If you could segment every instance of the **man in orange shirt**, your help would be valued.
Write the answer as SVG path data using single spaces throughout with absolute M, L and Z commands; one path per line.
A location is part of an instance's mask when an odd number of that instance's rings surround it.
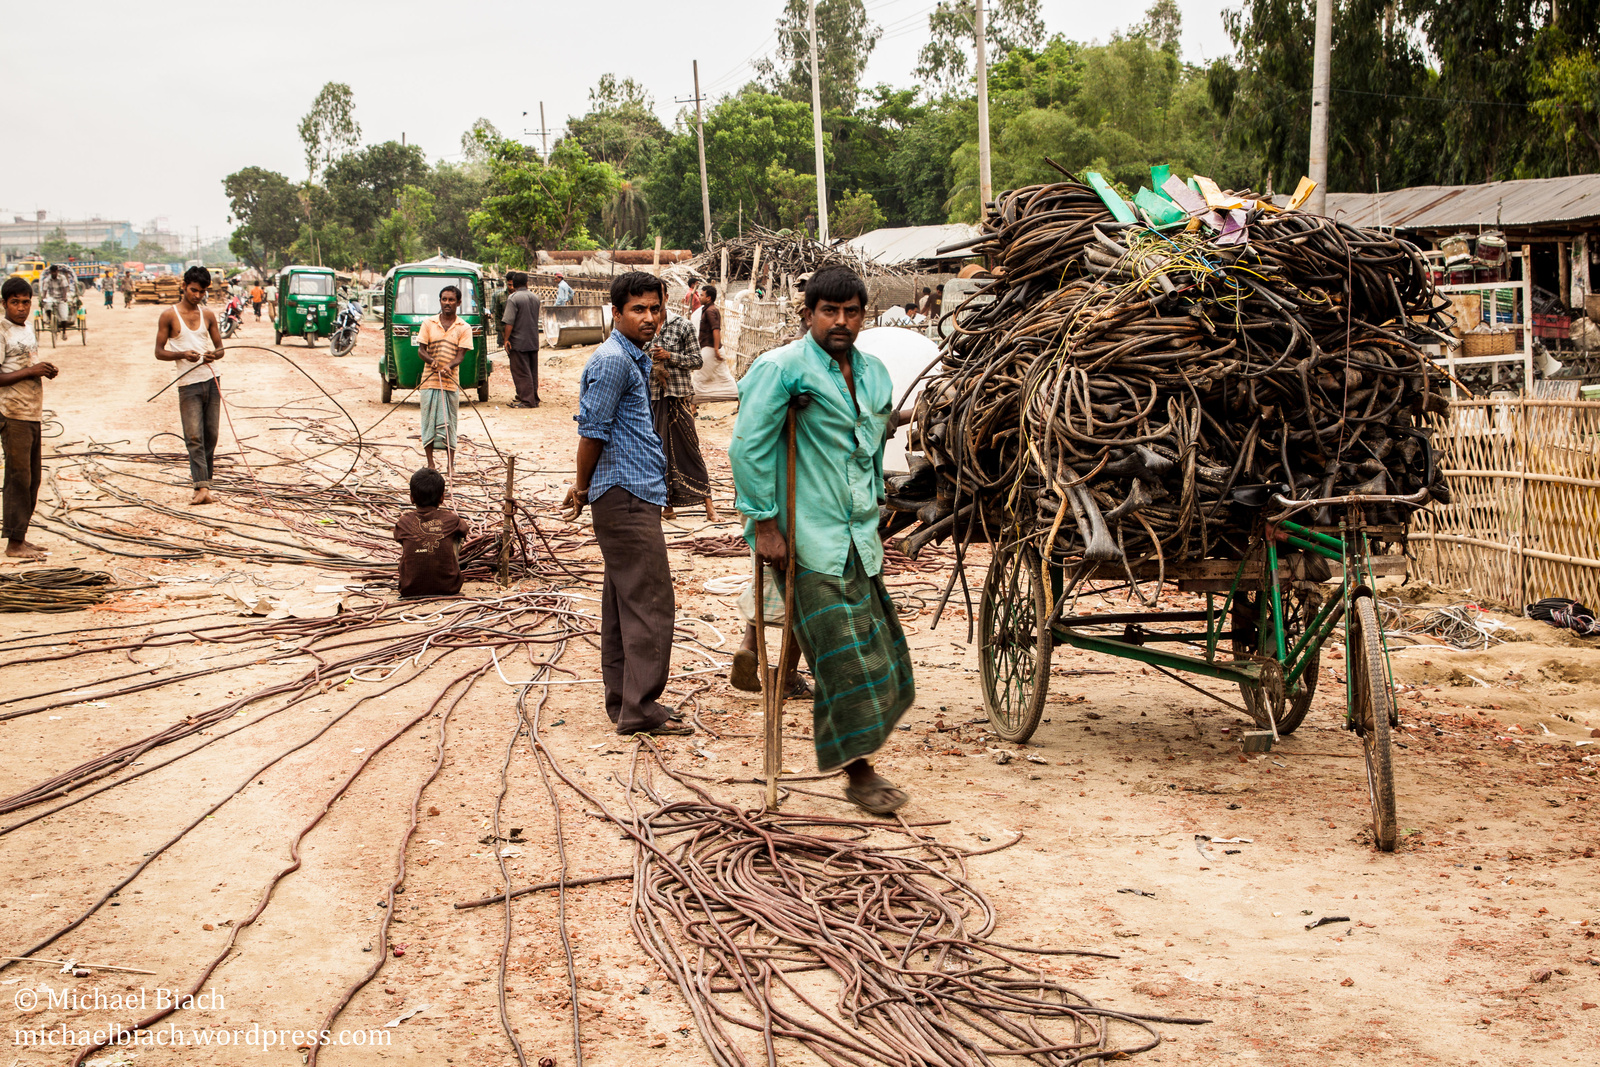
M 461 295 L 459 288 L 450 284 L 439 291 L 440 313 L 422 323 L 417 335 L 419 352 L 425 363 L 419 385 L 421 436 L 429 469 L 435 467 L 434 452 L 436 447 L 444 447 L 447 455 L 447 472 L 452 476 L 457 427 L 457 369 L 465 356 L 474 347 L 471 327 L 457 316 Z
M 253 310 L 256 321 L 260 321 L 262 305 L 265 299 L 265 291 L 258 281 L 251 286 L 248 294 Z

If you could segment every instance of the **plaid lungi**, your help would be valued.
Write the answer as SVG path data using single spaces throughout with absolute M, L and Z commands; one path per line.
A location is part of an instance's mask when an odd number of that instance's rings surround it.
M 690 398 L 664 395 L 651 401 L 654 427 L 661 441 L 665 464 L 669 507 L 683 507 L 701 503 L 711 496 L 710 478 L 701 452 Z
M 797 567 L 795 597 L 795 632 L 814 678 L 813 732 L 818 768 L 826 772 L 877 752 L 915 697 L 914 681 L 908 646 L 883 578 L 866 574 L 858 553 L 852 548 L 842 577 Z

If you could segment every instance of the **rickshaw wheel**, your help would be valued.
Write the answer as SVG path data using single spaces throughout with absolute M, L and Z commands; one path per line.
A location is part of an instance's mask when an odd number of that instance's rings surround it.
M 274 345 L 281 345 L 283 335 L 281 331 L 274 329 Z
M 1390 742 L 1390 726 L 1394 710 L 1392 689 L 1388 677 L 1377 616 L 1371 595 L 1360 595 L 1353 600 L 1348 653 L 1350 677 L 1351 712 L 1362 736 L 1372 810 L 1375 848 L 1385 852 L 1394 852 L 1397 836 L 1397 824 Z
M 1050 611 L 1049 595 L 1041 574 L 1038 554 L 1031 548 L 996 546 L 986 579 L 979 613 L 980 669 L 986 714 L 995 732 L 1008 741 L 1021 743 L 1032 736 L 1040 721 L 1048 689 L 1053 640 L 1046 624 Z
M 487 378 L 481 378 L 477 387 L 477 395 L 480 402 L 486 402 L 489 398 L 489 384 Z
M 387 404 L 391 402 L 392 390 L 392 383 L 386 378 L 381 379 L 381 402 Z
M 1279 735 L 1289 735 L 1302 724 L 1310 708 L 1320 669 L 1320 645 L 1308 651 L 1305 668 L 1290 691 L 1279 690 L 1280 695 L 1271 707 Z M 1254 656 L 1258 650 L 1258 617 L 1264 594 L 1258 591 L 1240 592 L 1235 599 L 1234 613 L 1236 632 L 1231 640 L 1235 657 Z M 1308 598 L 1299 597 L 1285 627 L 1286 642 L 1291 649 L 1303 632 L 1306 619 L 1315 615 L 1318 605 Z M 1270 729 L 1272 725 L 1267 716 L 1268 706 L 1259 688 L 1240 684 L 1242 700 L 1254 723 L 1261 729 Z

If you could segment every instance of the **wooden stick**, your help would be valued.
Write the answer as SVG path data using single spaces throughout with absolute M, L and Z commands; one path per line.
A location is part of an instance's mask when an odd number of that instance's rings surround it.
M 64 960 L 54 960 L 38 958 L 20 957 L 0 957 L 0 961 L 13 962 L 25 962 L 46 964 L 64 967 L 70 965 L 74 967 L 95 970 L 115 971 L 125 973 L 154 975 L 160 972 L 110 965 L 106 965 Z
M 509 586 L 509 562 L 512 526 L 514 513 L 513 488 L 516 460 L 514 453 L 508 458 L 504 499 L 499 564 L 499 581 L 503 588 Z
M 563 883 L 559 881 L 553 881 L 531 885 L 480 899 L 453 904 L 454 909 L 463 910 L 501 902 L 509 897 L 514 898 L 531 893 L 558 889 Z M 568 879 L 563 884 L 568 887 L 596 884 L 615 881 L 630 880 L 634 877 L 633 871 Z
M 786 544 L 785 613 L 780 649 L 780 663 L 767 682 L 773 694 L 772 705 L 774 713 L 767 726 L 768 774 L 768 806 L 775 809 L 777 796 L 777 778 L 782 770 L 782 719 L 784 699 L 793 640 L 796 559 L 795 530 L 796 422 L 797 402 L 791 400 L 786 417 Z

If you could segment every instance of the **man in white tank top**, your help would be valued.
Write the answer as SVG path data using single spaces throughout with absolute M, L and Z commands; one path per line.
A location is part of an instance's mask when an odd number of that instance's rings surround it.
M 210 271 L 197 265 L 185 271 L 179 303 L 164 310 L 158 322 L 155 350 L 156 359 L 180 364 L 181 372 L 176 380 L 182 425 L 194 489 L 191 505 L 212 503 L 214 499 L 210 491 L 215 451 L 220 428 L 221 400 L 214 363 L 225 354 L 215 314 L 201 306 L 211 282 Z

